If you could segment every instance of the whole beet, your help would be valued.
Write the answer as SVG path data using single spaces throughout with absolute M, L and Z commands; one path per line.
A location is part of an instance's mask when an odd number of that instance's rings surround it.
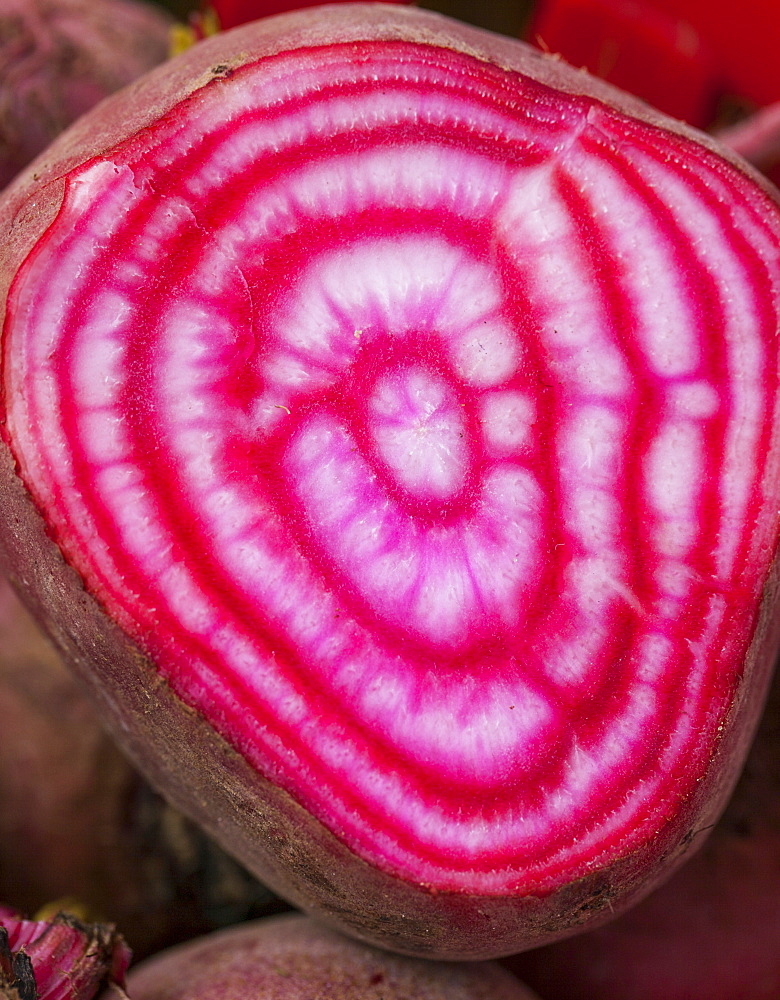
M 130 971 L 127 988 L 131 1000 L 310 1000 L 315 997 L 331 1000 L 534 1000 L 534 995 L 495 962 L 450 964 L 396 956 L 352 941 L 300 915 L 292 914 L 257 921 L 221 931 L 154 956 Z
M 5 185 L 67 126 L 108 94 L 115 92 L 166 58 L 171 20 L 161 8 L 136 0 L 1 0 L 0 5 L 0 187 Z

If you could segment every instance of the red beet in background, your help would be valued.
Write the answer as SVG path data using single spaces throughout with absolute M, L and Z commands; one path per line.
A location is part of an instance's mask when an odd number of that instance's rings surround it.
M 331 1000 L 535 1000 L 535 996 L 499 966 L 492 963 L 440 963 L 398 956 L 364 946 L 323 928 L 301 915 L 287 915 L 253 922 L 201 938 L 159 954 L 131 970 L 127 987 L 131 1000 L 311 1000 L 316 997 Z
M 639 96 L 661 110 L 706 129 L 718 118 L 744 108 L 760 107 L 780 100 L 780 80 L 776 66 L 776 53 L 780 38 L 780 21 L 775 0 L 743 0 L 741 4 L 695 0 L 536 0 L 527 35 L 546 48 Z
M 163 61 L 168 53 L 171 20 L 159 6 L 137 0 L 0 0 L 0 187 L 6 184 L 67 126 L 105 97 Z
M 123 985 L 131 954 L 122 938 L 111 925 L 85 924 L 66 914 L 59 914 L 51 920 L 28 920 L 0 903 L 0 996 L 7 1000 L 95 1000 L 110 984 Z
M 66 654 L 100 694 L 106 717 L 152 779 L 285 898 L 370 941 L 418 954 L 465 958 L 509 954 L 617 914 L 678 863 L 696 830 L 715 821 L 732 787 L 757 719 L 776 647 L 778 293 L 780 217 L 774 195 L 728 151 L 579 72 L 521 45 L 421 11 L 346 4 L 270 19 L 204 43 L 85 117 L 7 193 L 3 205 L 3 547 L 12 578 Z

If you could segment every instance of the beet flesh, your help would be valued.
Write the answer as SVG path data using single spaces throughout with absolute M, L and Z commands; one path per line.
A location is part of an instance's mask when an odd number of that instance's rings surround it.
M 645 894 L 691 847 L 690 831 L 714 823 L 733 785 L 756 723 L 777 646 L 777 348 L 780 218 L 771 190 L 726 150 L 573 69 L 518 44 L 422 11 L 346 4 L 272 18 L 203 43 L 80 120 L 3 200 L 2 542 L 10 577 L 63 651 L 95 688 L 108 720 L 150 779 L 284 897 L 365 940 L 415 954 L 464 959 L 512 953 L 607 919 Z
M 327 997 L 331 1000 L 534 1000 L 534 995 L 495 963 L 442 963 L 397 956 L 362 945 L 335 933 L 296 913 L 265 919 L 221 931 L 154 956 L 131 970 L 127 987 L 131 1000 L 309 1000 L 313 997 Z

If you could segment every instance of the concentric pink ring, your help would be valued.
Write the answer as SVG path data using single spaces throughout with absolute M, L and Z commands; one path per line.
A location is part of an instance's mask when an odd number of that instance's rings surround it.
M 776 530 L 767 499 L 767 469 L 776 465 L 778 225 L 762 211 L 764 195 L 707 151 L 582 98 L 569 98 L 458 53 L 404 43 L 363 43 L 281 55 L 244 68 L 148 129 L 71 176 L 60 215 L 16 279 L 4 337 L 8 431 L 23 476 L 67 557 L 102 603 L 152 657 L 176 691 L 251 761 L 367 860 L 436 888 L 494 893 L 556 887 L 587 872 L 607 851 L 631 849 L 660 829 L 701 773 L 733 696 L 734 670 L 747 651 Z

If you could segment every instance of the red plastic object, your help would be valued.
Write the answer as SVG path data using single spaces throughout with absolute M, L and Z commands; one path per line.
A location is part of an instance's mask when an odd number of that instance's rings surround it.
M 296 9 L 315 6 L 327 0 L 210 0 L 207 6 L 211 8 L 217 16 L 220 29 L 226 30 L 263 17 Z M 407 3 L 412 0 L 386 0 L 384 2 Z
M 738 4 L 697 0 L 539 0 L 529 37 L 543 47 L 641 97 L 663 111 L 703 128 L 711 124 L 724 95 L 759 106 L 780 100 L 780 73 L 777 66 L 777 54 L 780 49 L 780 10 L 776 0 L 745 0 Z

